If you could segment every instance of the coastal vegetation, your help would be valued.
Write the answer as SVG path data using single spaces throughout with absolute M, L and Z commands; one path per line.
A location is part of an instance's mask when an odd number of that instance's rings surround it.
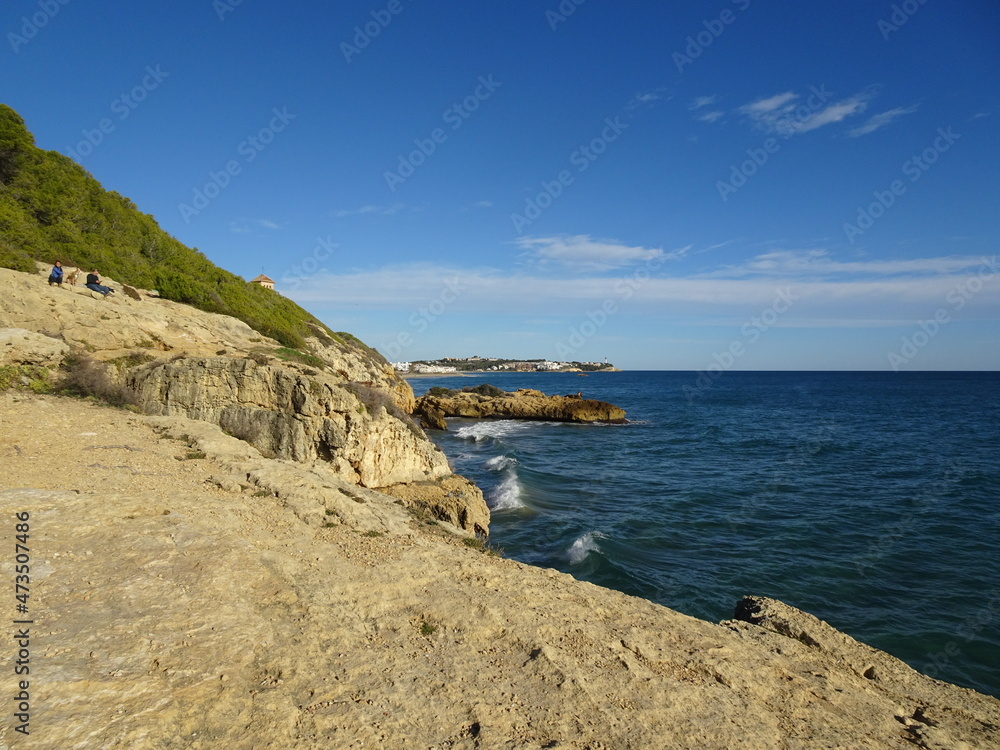
M 102 275 L 139 288 L 157 290 L 163 298 L 191 305 L 205 311 L 233 316 L 292 350 L 306 350 L 305 338 L 322 335 L 353 347 L 359 345 L 352 335 L 333 332 L 289 299 L 216 266 L 198 248 L 189 248 L 160 228 L 153 216 L 142 213 L 129 198 L 103 188 L 84 168 L 58 152 L 39 149 L 21 117 L 11 108 L 0 103 L 0 266 L 34 274 L 37 261 L 50 266 L 55 260 L 86 270 L 97 268 Z

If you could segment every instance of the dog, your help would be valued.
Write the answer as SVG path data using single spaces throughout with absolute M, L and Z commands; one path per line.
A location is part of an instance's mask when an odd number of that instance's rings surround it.
M 80 271 L 79 269 L 74 269 L 73 271 L 66 275 L 66 280 L 69 284 L 74 286 L 77 285 L 77 282 Z

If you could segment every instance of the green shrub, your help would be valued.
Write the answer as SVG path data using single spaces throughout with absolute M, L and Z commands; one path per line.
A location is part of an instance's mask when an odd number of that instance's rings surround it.
M 473 387 L 469 387 L 463 388 L 463 391 L 477 394 L 489 397 L 498 397 L 506 395 L 505 391 L 495 386 L 486 383 Z
M 0 392 L 12 389 L 20 389 L 25 388 L 39 394 L 50 393 L 53 389 L 51 382 L 51 373 L 47 368 L 30 365 L 10 365 L 0 367 Z

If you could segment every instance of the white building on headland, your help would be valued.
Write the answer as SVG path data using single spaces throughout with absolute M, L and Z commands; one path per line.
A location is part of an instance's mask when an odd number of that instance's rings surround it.
M 396 372 L 409 372 L 411 366 L 411 362 L 394 362 L 390 364 Z

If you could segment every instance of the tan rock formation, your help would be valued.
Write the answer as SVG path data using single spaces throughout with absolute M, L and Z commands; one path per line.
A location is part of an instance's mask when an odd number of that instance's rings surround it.
M 384 360 L 347 334 L 333 337 L 317 325 L 310 340 L 312 359 L 297 356 L 234 318 L 202 312 L 189 306 L 139 293 L 140 300 L 126 295 L 93 298 L 85 287 L 49 287 L 44 278 L 0 268 L 0 328 L 17 328 L 0 341 L 0 357 L 17 357 L 26 362 L 52 366 L 72 347 L 95 359 L 118 363 L 107 368 L 107 377 L 120 380 L 137 394 L 140 405 L 148 414 L 184 416 L 215 423 L 269 455 L 307 463 L 324 462 L 344 481 L 369 488 L 420 482 L 422 488 L 410 500 L 441 520 L 468 518 L 470 531 L 488 532 L 488 511 L 479 488 L 453 474 L 446 457 L 407 416 L 415 404 L 412 389 Z M 456 507 L 456 497 L 470 503 L 464 512 Z M 137 368 L 135 364 L 150 356 L 154 361 Z M 122 286 L 105 278 L 112 287 Z M 456 486 L 465 488 L 457 497 Z
M 58 366 L 71 348 L 62 340 L 23 329 L 13 328 L 0 328 L 0 366 L 29 364 L 47 367 Z
M 470 392 L 453 392 L 448 395 L 425 395 L 418 399 L 414 413 L 421 418 L 424 425 L 430 428 L 442 429 L 443 417 L 488 418 L 580 422 L 625 423 L 625 411 L 607 402 L 582 398 L 579 394 L 566 396 L 548 395 L 534 389 L 520 389 L 497 396 L 493 396 Z
M 739 621 L 715 625 L 557 573 L 490 556 L 404 510 L 395 500 L 342 481 L 324 467 L 270 459 L 211 424 L 177 417 L 146 417 L 65 398 L 0 395 L 0 516 L 29 513 L 31 541 L 30 737 L 17 734 L 10 689 L 0 723 L 0 745 L 41 750 L 125 748 L 132 750 L 325 750 L 450 748 L 454 750 L 708 750 L 757 749 L 984 750 L 1000 746 L 1000 701 L 920 675 L 884 653 L 865 647 L 810 616 L 770 600 L 750 600 Z M 0 556 L 0 573 L 13 582 L 13 555 Z M 1 533 L 12 546 L 12 523 Z

